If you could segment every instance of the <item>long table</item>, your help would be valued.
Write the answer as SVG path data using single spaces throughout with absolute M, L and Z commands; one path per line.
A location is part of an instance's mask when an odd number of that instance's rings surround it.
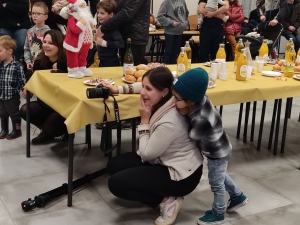
M 66 119 L 65 123 L 67 127 L 69 135 L 69 154 L 68 193 L 68 206 L 72 205 L 73 156 L 73 141 L 74 133 L 86 125 L 102 121 L 104 112 L 103 99 L 87 99 L 86 92 L 87 86 L 82 82 L 86 79 L 75 79 L 69 78 L 66 74 L 52 73 L 48 70 L 35 72 L 25 87 L 26 89 L 34 94 L 60 114 Z M 233 72 L 233 62 L 228 62 L 228 80 L 225 81 L 217 80 L 216 87 L 207 90 L 207 94 L 215 106 L 257 101 L 279 99 L 300 96 L 300 81 L 290 78 L 286 81 L 281 81 L 277 80 L 273 77 L 265 77 L 256 72 L 251 78 L 246 81 L 237 81 Z M 119 105 L 120 118 L 125 119 L 139 116 L 138 106 L 139 104 L 139 94 L 121 94 L 115 97 Z M 114 79 L 116 85 L 121 85 L 125 84 L 122 80 L 122 67 L 114 67 L 112 68 L 92 68 L 93 74 L 92 78 L 100 77 Z M 108 121 L 114 121 L 113 106 L 113 102 L 111 98 L 106 101 L 111 111 L 108 115 Z M 29 130 L 31 124 L 27 123 L 27 148 L 30 148 Z M 202 67 L 208 71 L 211 69 L 202 65 L 204 64 L 192 64 L 192 68 L 198 67 Z M 169 65 L 170 70 L 174 71 L 177 65 Z M 271 70 L 272 66 L 265 66 L 264 69 Z M 29 103 L 29 97 L 26 102 Z

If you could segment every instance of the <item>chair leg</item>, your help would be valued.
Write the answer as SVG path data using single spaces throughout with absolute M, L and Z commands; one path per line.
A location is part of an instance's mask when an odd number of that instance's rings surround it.
M 290 106 L 288 118 L 290 119 L 291 115 L 292 107 L 293 98 L 290 98 L 291 99 L 290 102 L 289 108 Z
M 270 133 L 269 138 L 268 149 L 271 149 L 273 136 L 274 128 L 275 121 L 277 109 L 278 101 L 278 100 L 277 98 L 274 102 L 274 104 L 272 118 Z
M 239 138 L 240 137 L 240 133 L 241 123 L 243 111 L 243 103 L 241 103 L 240 106 L 239 114 L 238 123 L 237 131 L 236 138 Z
M 261 142 L 262 138 L 263 127 L 265 114 L 266 105 L 267 101 L 263 101 L 262 111 L 261 114 L 261 118 L 259 132 L 257 146 L 257 150 L 260 151 Z
M 257 103 L 255 100 L 253 103 L 252 119 L 251 132 L 250 137 L 250 141 L 253 141 L 254 137 L 255 124 L 256 110 Z
M 88 145 L 88 149 L 91 149 L 91 124 L 89 124 L 87 125 L 86 126 L 85 141 L 85 143 L 89 144 Z
M 285 113 L 283 129 L 282 137 L 281 148 L 281 153 L 284 153 L 285 144 L 286 136 L 287 127 L 288 119 L 290 115 L 291 106 L 292 102 L 292 98 L 288 98 L 286 102 L 286 106 Z
M 222 118 L 223 105 L 221 105 L 220 108 L 219 113 Z
M 250 110 L 251 102 L 247 102 L 246 105 L 245 120 L 244 128 L 243 141 L 245 144 L 247 141 L 247 134 L 248 124 L 249 114 Z
M 273 155 L 277 155 L 277 149 L 278 139 L 279 133 L 280 121 L 281 111 L 282 99 L 279 99 L 278 104 L 277 118 L 275 131 L 274 144 Z

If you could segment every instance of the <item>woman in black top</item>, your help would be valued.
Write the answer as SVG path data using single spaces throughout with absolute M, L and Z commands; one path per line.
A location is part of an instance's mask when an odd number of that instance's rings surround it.
M 43 102 L 37 97 L 37 101 L 30 102 L 30 107 L 31 123 L 38 127 L 41 131 L 39 135 L 32 139 L 32 143 L 38 144 L 43 142 L 65 134 L 67 131 L 66 127 L 64 123 L 65 119 L 61 115 L 56 112 L 50 107 Z M 63 47 L 63 43 L 64 37 L 60 31 L 56 30 L 48 30 L 44 36 L 42 50 L 34 63 L 34 71 L 39 70 L 53 69 L 57 69 L 67 71 L 66 58 L 65 51 Z M 26 116 L 27 104 L 24 104 L 20 110 L 21 117 L 26 121 Z M 25 88 L 22 94 L 25 99 L 26 97 L 26 91 Z

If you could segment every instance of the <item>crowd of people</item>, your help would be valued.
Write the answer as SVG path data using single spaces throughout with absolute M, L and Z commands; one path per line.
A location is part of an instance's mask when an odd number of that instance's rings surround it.
M 192 192 L 200 182 L 203 168 L 203 155 L 208 159 L 208 178 L 214 197 L 212 208 L 198 218 L 197 223 L 201 225 L 224 223 L 225 212 L 232 212 L 245 205 L 248 199 L 226 172 L 228 163 L 232 153 L 232 146 L 222 124 L 220 115 L 206 95 L 208 80 L 208 73 L 201 68 L 192 69 L 175 79 L 167 67 L 159 67 L 146 72 L 141 82 L 119 88 L 104 82 L 100 84 L 106 86 L 112 94 L 140 93 L 140 102 L 139 107 L 141 122 L 137 128 L 139 135 L 139 151 L 116 156 L 108 161 L 107 170 L 111 176 L 108 182 L 109 189 L 117 197 L 142 203 L 153 208 L 160 207 L 160 215 L 155 221 L 155 225 L 168 225 L 174 223 L 185 196 Z M 60 11 L 69 3 L 74 4 L 79 15 L 85 15 L 87 5 L 85 0 L 52 1 L 44 0 L 0 0 L 0 108 L 1 126 L 0 139 L 12 140 L 21 137 L 21 118 L 26 119 L 27 106 L 31 109 L 31 123 L 41 130 L 39 135 L 31 140 L 33 144 L 40 144 L 67 133 L 63 117 L 40 99 L 20 107 L 20 91 L 25 99 L 28 92 L 23 88 L 31 76 L 25 76 L 25 70 L 31 75 L 34 71 L 50 69 L 68 72 L 69 76 L 75 78 L 92 75 L 86 67 L 86 59 L 88 50 L 94 41 L 100 60 L 99 67 L 120 66 L 126 51 L 127 39 L 131 38 L 131 48 L 135 65 L 140 64 L 144 59 L 149 36 L 150 0 L 115 0 L 89 1 L 92 15 L 97 14 L 98 26 L 94 36 L 89 30 L 85 30 L 85 26 L 92 26 L 92 22 L 84 17 L 62 18 Z M 254 31 L 260 22 L 269 21 L 267 26 L 274 26 L 281 22 L 284 28 L 283 36 L 294 39 L 296 50 L 300 45 L 300 39 L 297 33 L 300 23 L 300 0 L 257 0 L 257 8 L 250 13 L 249 22 L 243 26 L 244 20 L 243 10 L 238 0 L 219 1 L 199 0 L 198 9 L 201 16 L 199 61 L 204 62 L 215 59 L 219 44 L 224 42 L 224 35 L 231 47 L 231 54 L 234 55 L 237 36 Z M 167 64 L 174 64 L 180 49 L 182 34 L 188 24 L 188 11 L 185 0 L 164 0 L 156 17 L 165 30 L 166 43 L 163 61 Z M 230 194 L 230 203 L 226 208 L 225 201 L 225 190 Z M 12 122 L 12 132 L 8 128 L 9 116 Z M 77 51 L 78 43 L 84 48 Z M 24 66 L 19 61 L 23 58 Z M 79 68 L 74 74 L 74 68 Z

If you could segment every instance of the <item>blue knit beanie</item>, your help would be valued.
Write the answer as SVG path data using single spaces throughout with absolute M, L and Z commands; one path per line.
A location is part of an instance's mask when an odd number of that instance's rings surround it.
M 173 83 L 173 89 L 178 93 L 185 99 L 194 102 L 200 102 L 204 96 L 206 92 L 208 86 L 208 82 L 209 78 L 208 74 L 204 69 L 200 68 L 193 68 L 195 69 L 191 69 L 184 73 L 180 76 L 176 78 L 175 79 Z

